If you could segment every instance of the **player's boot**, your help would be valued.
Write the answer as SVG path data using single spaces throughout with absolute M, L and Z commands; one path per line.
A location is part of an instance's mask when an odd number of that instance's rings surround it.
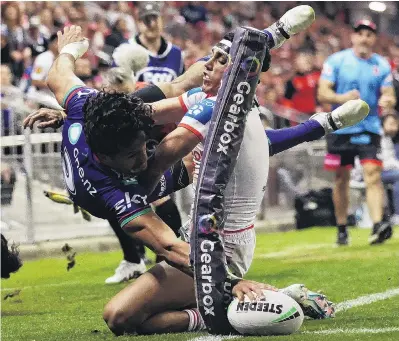
M 367 103 L 362 100 L 358 99 L 356 100 L 350 100 L 334 110 L 330 113 L 318 113 L 310 117 L 310 119 L 316 120 L 322 125 L 326 132 L 326 134 L 347 127 L 354 125 L 358 123 L 364 119 L 368 114 L 370 109 Z
M 327 298 L 325 295 L 317 293 L 310 291 L 306 288 L 304 284 L 294 284 L 279 290 L 281 292 L 285 294 L 295 300 L 301 307 L 303 311 L 305 316 L 315 319 L 322 319 L 327 318 L 334 317 L 335 312 L 335 308 L 333 303 L 327 300 Z
M 370 245 L 379 244 L 392 237 L 392 226 L 387 222 L 379 222 L 381 223 L 374 224 L 371 236 L 369 237 L 369 241 Z
M 274 42 L 274 46 L 271 46 L 271 49 L 275 49 L 280 47 L 284 42 L 292 36 L 306 29 L 314 22 L 315 18 L 315 13 L 312 7 L 307 5 L 301 5 L 293 8 L 287 11 L 280 19 L 265 30 L 267 34 L 268 32 L 272 37 Z
M 337 245 L 341 246 L 345 246 L 349 244 L 348 237 L 348 235 L 347 231 L 338 231 L 337 238 Z
M 146 267 L 143 260 L 138 264 L 136 263 L 132 263 L 125 260 L 122 260 L 120 264 L 115 271 L 114 275 L 106 279 L 105 282 L 107 284 L 112 284 L 119 283 L 130 280 L 131 279 L 136 278 L 143 274 L 145 271 L 146 273 Z

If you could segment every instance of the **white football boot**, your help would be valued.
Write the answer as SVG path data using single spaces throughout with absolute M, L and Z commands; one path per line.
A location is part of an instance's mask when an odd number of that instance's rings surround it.
M 147 270 L 143 259 L 139 264 L 135 263 L 132 263 L 125 260 L 122 260 L 120 264 L 116 269 L 114 275 L 106 279 L 105 282 L 107 284 L 112 284 L 121 283 L 128 280 L 136 278 L 143 274 Z
M 296 34 L 306 29 L 314 22 L 315 18 L 315 13 L 312 7 L 307 5 L 301 5 L 293 8 L 289 10 L 276 22 L 266 29 L 272 36 L 275 44 L 271 49 L 275 49 L 280 47 L 291 36 Z
M 310 117 L 310 119 L 316 120 L 322 125 L 326 132 L 326 134 L 347 127 L 354 125 L 358 123 L 364 119 L 369 113 L 370 109 L 368 104 L 362 100 L 358 99 L 356 100 L 350 100 L 334 110 L 330 113 L 318 113 Z

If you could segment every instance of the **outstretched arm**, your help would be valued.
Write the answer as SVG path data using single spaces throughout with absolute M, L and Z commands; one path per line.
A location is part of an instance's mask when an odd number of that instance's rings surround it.
M 62 105 L 65 96 L 72 87 L 77 86 L 84 86 L 84 84 L 75 74 L 75 63 L 76 59 L 82 56 L 88 50 L 88 41 L 83 37 L 81 27 L 79 26 L 64 27 L 64 33 L 60 32 L 57 32 L 58 38 L 58 47 L 59 55 L 52 65 L 47 78 L 47 85 L 54 94 L 59 104 Z

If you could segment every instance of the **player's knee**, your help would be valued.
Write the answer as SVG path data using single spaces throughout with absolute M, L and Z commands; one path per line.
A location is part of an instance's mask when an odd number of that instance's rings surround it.
M 105 308 L 103 314 L 103 318 L 107 325 L 110 330 L 117 336 L 122 335 L 127 332 L 133 332 L 135 328 L 134 322 L 126 312 L 122 309 L 111 304 L 108 304 Z
M 337 188 L 344 189 L 348 187 L 350 178 L 350 174 L 349 170 L 345 169 L 340 169 L 336 171 L 335 183 L 337 187 Z
M 381 184 L 381 167 L 377 165 L 369 165 L 371 166 L 364 167 L 364 179 L 366 186 L 367 187 L 379 184 L 380 182 Z

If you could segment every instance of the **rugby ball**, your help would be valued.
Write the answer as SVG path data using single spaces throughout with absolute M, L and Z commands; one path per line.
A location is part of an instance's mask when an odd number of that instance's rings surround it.
M 299 330 L 304 320 L 304 315 L 302 310 L 298 303 L 290 297 L 280 292 L 271 291 L 267 290 L 263 290 L 265 298 L 252 302 L 246 297 L 244 302 L 239 302 L 237 298 L 232 301 L 228 308 L 228 319 L 233 328 L 243 335 L 260 335 L 264 336 L 273 335 L 287 335 L 292 334 Z

